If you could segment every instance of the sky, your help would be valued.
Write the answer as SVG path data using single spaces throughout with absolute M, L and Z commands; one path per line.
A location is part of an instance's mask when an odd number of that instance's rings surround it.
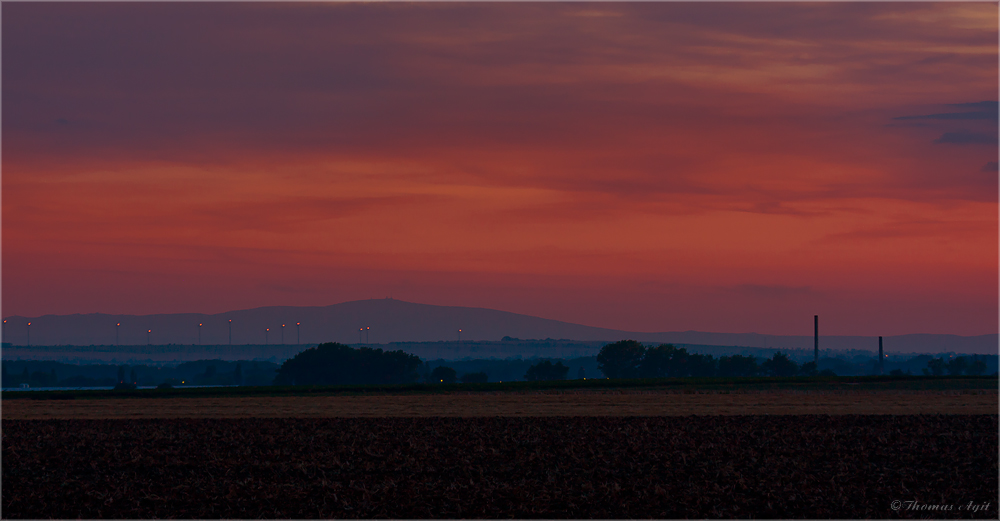
M 813 314 L 821 315 L 824 334 L 885 335 L 916 333 L 986 334 L 998 331 L 998 4 L 985 3 L 2 3 L 2 316 L 86 313 L 213 313 L 271 305 L 318 305 L 385 297 L 430 304 L 485 307 L 600 327 L 637 331 L 705 331 L 811 335 Z

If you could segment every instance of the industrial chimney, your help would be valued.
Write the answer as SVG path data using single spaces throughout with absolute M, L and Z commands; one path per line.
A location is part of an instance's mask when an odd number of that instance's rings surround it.
M 818 315 L 814 315 L 814 363 L 818 364 Z
M 882 336 L 879 336 L 879 375 L 884 374 L 884 364 L 883 343 Z

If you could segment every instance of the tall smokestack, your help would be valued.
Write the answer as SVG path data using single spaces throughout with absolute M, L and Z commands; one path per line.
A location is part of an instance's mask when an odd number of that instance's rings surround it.
M 884 375 L 884 366 L 883 343 L 882 336 L 879 336 L 879 373 Z
M 818 336 L 818 315 L 814 315 L 814 361 L 818 366 L 818 343 L 819 345 Z

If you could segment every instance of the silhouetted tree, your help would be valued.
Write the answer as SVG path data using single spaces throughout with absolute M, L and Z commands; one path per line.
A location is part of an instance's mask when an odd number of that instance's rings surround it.
M 37 387 L 45 387 L 54 386 L 55 384 L 52 378 L 53 374 L 44 372 L 40 370 L 31 373 L 30 378 L 30 385 Z
M 975 358 L 971 363 L 967 372 L 970 375 L 978 376 L 984 373 L 987 369 L 987 365 L 985 361 L 979 358 Z
M 678 349 L 671 344 L 662 344 L 658 346 L 649 348 L 645 353 L 639 365 L 639 375 L 647 378 L 674 377 L 687 376 L 689 355 L 685 348 Z
M 529 367 L 524 377 L 527 381 L 541 381 L 560 380 L 565 379 L 569 369 L 567 366 L 563 365 L 561 361 L 553 365 L 551 361 L 545 360 Z
M 954 375 L 963 375 L 966 371 L 968 369 L 968 365 L 966 357 L 957 357 L 952 360 L 948 362 L 947 367 L 949 374 Z
M 624 340 L 603 346 L 597 357 L 598 366 L 604 375 L 610 378 L 634 378 L 639 376 L 639 369 L 647 349 L 638 342 L 633 340 Z
M 241 364 L 237 362 L 233 375 L 233 381 L 234 385 L 242 385 L 242 373 Z
M 474 373 L 469 373 L 463 374 L 460 380 L 464 383 L 485 383 L 488 381 L 488 377 L 487 373 L 483 372 L 478 372 Z
M 431 382 L 436 383 L 443 383 L 450 384 L 455 383 L 457 379 L 456 372 L 453 368 L 445 366 L 437 366 L 431 373 Z
M 927 368 L 923 369 L 924 375 L 930 375 L 939 376 L 943 375 L 944 371 L 946 367 L 946 364 L 942 358 L 935 358 L 927 362 Z
M 799 376 L 817 376 L 817 367 L 816 362 L 807 362 L 802 365 L 799 370 Z
M 776 351 L 771 359 L 767 360 L 761 364 L 761 370 L 765 375 L 777 377 L 786 377 L 795 376 L 799 369 L 797 364 L 782 353 Z
M 718 376 L 723 377 L 744 377 L 755 376 L 759 371 L 756 358 L 752 356 L 733 355 L 720 357 L 718 364 Z
M 119 366 L 118 373 L 118 383 L 115 385 L 114 390 L 134 390 L 137 386 L 131 381 L 125 381 L 126 371 L 125 373 L 126 366 L 122 365 L 124 366 Z M 136 370 L 132 369 L 132 376 L 135 377 L 135 371 Z
M 688 367 L 690 376 L 697 377 L 712 377 L 716 375 L 717 369 L 717 364 L 715 358 L 709 354 L 691 354 L 688 359 Z
M 355 384 L 390 384 L 411 383 L 417 380 L 418 376 L 417 370 L 421 364 L 419 357 L 400 351 L 386 351 L 364 347 L 357 349 L 338 343 L 326 343 L 302 352 L 282 364 L 274 381 L 274 385 L 332 385 Z

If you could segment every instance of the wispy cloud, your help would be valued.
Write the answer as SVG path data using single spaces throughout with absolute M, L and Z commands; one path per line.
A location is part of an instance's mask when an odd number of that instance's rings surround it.
M 998 142 L 998 136 L 994 134 L 976 132 L 960 131 L 955 132 L 946 132 L 937 139 L 933 143 L 942 144 L 973 145 L 991 145 L 996 146 Z
M 988 220 L 928 220 L 913 220 L 863 226 L 849 231 L 827 235 L 822 241 L 847 242 L 860 240 L 871 241 L 881 241 L 886 239 L 931 238 L 951 239 L 972 238 L 997 231 L 997 224 Z
M 910 116 L 901 116 L 893 119 L 900 120 L 925 119 L 942 120 L 998 120 L 998 102 L 994 101 L 981 101 L 983 102 L 949 104 L 947 105 L 961 108 L 980 109 L 974 111 L 952 112 Z
M 933 114 L 914 116 L 907 116 L 897 117 L 893 119 L 900 120 L 923 119 L 954 120 L 996 120 L 998 116 L 996 111 L 980 111 L 976 112 L 968 112 L 946 113 Z

